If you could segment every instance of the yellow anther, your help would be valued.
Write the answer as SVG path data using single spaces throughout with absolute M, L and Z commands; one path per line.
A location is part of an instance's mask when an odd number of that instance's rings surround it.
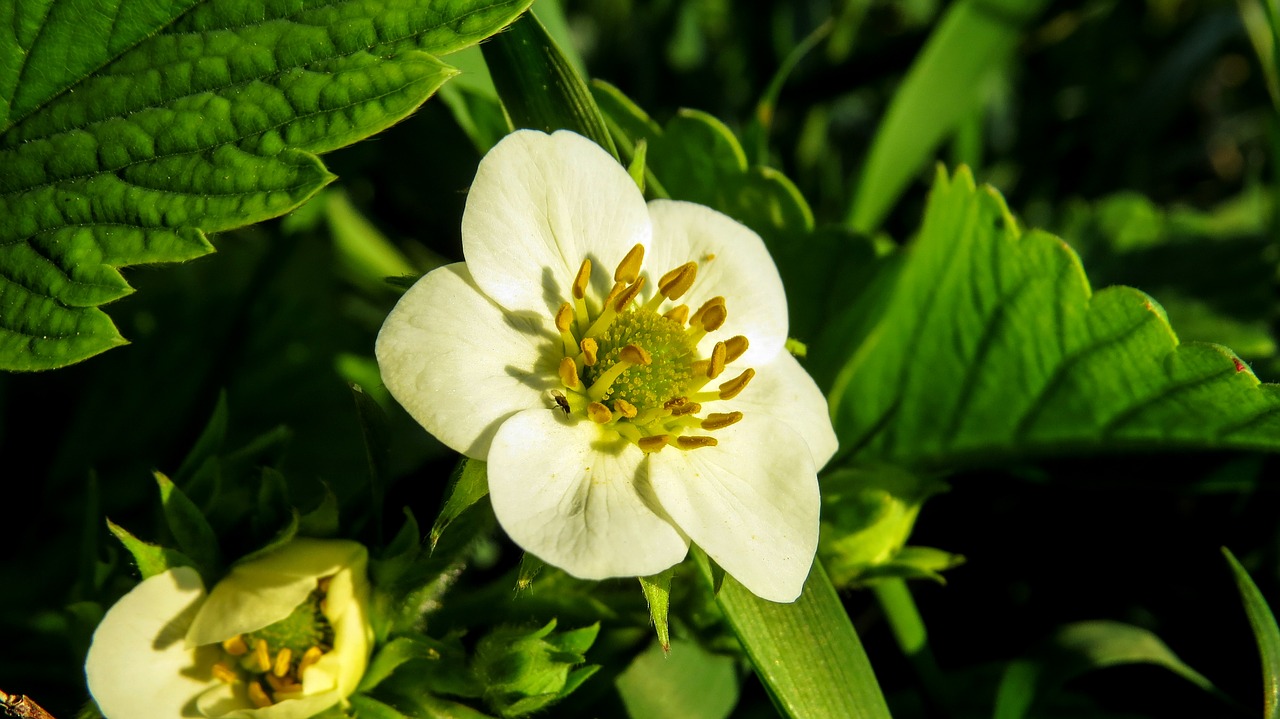
M 605 298 L 603 304 L 604 308 L 612 308 L 614 305 L 614 301 L 623 290 L 627 287 L 627 283 L 616 282 Z
M 580 300 L 584 299 L 591 272 L 591 263 L 589 259 L 584 259 L 573 282 L 572 289 L 573 296 L 576 300 Z
M 573 359 L 569 357 L 565 357 L 561 359 L 558 369 L 559 377 L 563 386 L 570 389 L 577 389 L 580 385 L 579 378 L 577 372 L 577 366 Z
M 268 674 L 263 676 L 270 687 L 274 696 L 279 700 L 281 694 L 300 689 L 300 687 L 287 676 L 283 677 L 277 676 L 273 674 Z
M 619 357 L 621 362 L 629 363 L 633 365 L 637 364 L 647 366 L 651 364 L 652 360 L 650 353 L 638 345 L 634 344 L 628 344 L 620 350 Z
M 591 402 L 587 408 L 588 417 L 594 422 L 598 424 L 606 424 L 612 420 L 612 413 L 607 406 L 599 402 Z
M 248 697 L 255 707 L 260 708 L 271 706 L 273 702 L 261 685 L 261 684 L 255 681 L 248 684 Z
M 702 314 L 701 321 L 703 329 L 707 332 L 712 332 L 720 328 L 727 318 L 727 311 L 723 303 L 709 307 L 706 312 Z
M 573 320 L 573 306 L 569 303 L 564 301 L 558 310 L 555 316 L 555 324 L 558 331 L 562 333 L 568 333 L 571 328 Z
M 580 342 L 580 347 L 583 357 L 583 362 L 584 366 L 594 366 L 598 358 L 598 344 L 596 340 L 592 338 L 585 338 Z
M 690 310 L 687 305 L 681 304 L 671 309 L 663 315 L 666 318 L 682 325 L 686 323 L 688 319 Z
M 671 300 L 677 300 L 688 291 L 696 278 L 697 272 L 697 265 L 693 262 L 689 262 L 668 272 L 659 280 L 659 289 L 662 296 Z
M 288 672 L 292 657 L 292 650 L 286 647 L 281 649 L 277 654 L 272 669 L 272 673 L 278 677 L 284 677 Z
M 248 647 L 242 635 L 237 635 L 222 642 L 222 648 L 229 654 L 233 656 L 242 656 L 248 652 Z
M 254 649 L 257 671 L 265 673 L 271 669 L 272 661 L 268 645 L 266 641 L 260 638 L 255 641 Z
M 222 662 L 216 662 L 211 666 L 212 675 L 218 680 L 228 684 L 237 682 L 240 678 L 235 671 L 229 666 Z
M 663 408 L 669 410 L 673 410 L 682 406 L 689 402 L 689 398 L 685 396 L 676 396 L 664 402 Z
M 748 368 L 735 378 L 719 385 L 719 390 L 718 395 L 719 399 L 731 399 L 736 396 L 746 387 L 749 382 L 755 375 L 754 369 Z
M 725 342 L 717 342 L 713 349 L 706 374 L 707 379 L 715 379 L 724 371 L 727 359 L 727 348 Z
M 695 414 L 701 411 L 702 407 L 698 402 L 688 402 L 677 407 L 671 409 L 671 415 L 676 417 Z
M 637 408 L 633 405 L 625 400 L 621 399 L 614 400 L 613 407 L 614 411 L 626 418 L 629 419 L 636 417 L 637 413 Z
M 716 296 L 706 301 L 689 319 L 689 324 L 693 327 L 697 327 L 703 324 L 703 317 L 713 306 L 724 306 L 726 300 L 721 296 Z
M 646 453 L 651 453 L 659 451 L 669 443 L 671 439 L 670 435 L 663 434 L 645 437 L 638 440 L 637 443 L 641 450 Z
M 710 447 L 718 445 L 718 441 L 715 437 L 696 435 L 682 435 L 676 438 L 676 444 L 680 449 L 689 450 L 705 447 Z
M 645 277 L 639 277 L 636 281 L 631 284 L 622 292 L 617 296 L 612 306 L 616 312 L 622 312 L 635 300 L 645 283 Z
M 297 676 L 301 679 L 306 669 L 318 662 L 323 655 L 322 650 L 316 646 L 312 646 L 306 650 L 299 662 L 297 670 Z
M 700 424 L 701 428 L 709 431 L 723 428 L 734 424 L 742 419 L 743 415 L 741 412 L 736 411 L 728 413 L 710 413 Z
M 727 352 L 726 363 L 731 363 L 743 355 L 748 348 L 749 344 L 748 340 L 745 336 L 737 335 L 725 341 Z
M 710 360 L 698 360 L 691 363 L 691 369 L 693 377 L 706 377 L 710 364 Z
M 634 283 L 638 277 L 642 265 L 645 252 L 644 246 L 640 244 L 635 244 L 619 264 L 615 271 L 614 278 L 615 282 Z

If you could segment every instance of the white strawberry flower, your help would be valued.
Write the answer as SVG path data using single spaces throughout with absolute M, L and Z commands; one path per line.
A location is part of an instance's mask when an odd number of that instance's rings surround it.
M 501 140 L 481 161 L 461 223 L 465 261 L 433 270 L 410 288 L 386 319 L 375 348 L 384 383 L 406 410 L 440 441 L 464 455 L 487 462 L 492 505 L 502 527 L 526 552 L 585 580 L 656 574 L 682 560 L 693 541 L 741 584 L 765 599 L 788 603 L 799 595 L 816 550 L 819 521 L 818 471 L 836 451 L 836 441 L 822 393 L 784 346 L 788 330 L 786 297 L 774 263 L 758 235 L 720 212 L 688 202 L 657 200 L 647 204 L 626 171 L 595 143 L 571 132 L 518 131 Z

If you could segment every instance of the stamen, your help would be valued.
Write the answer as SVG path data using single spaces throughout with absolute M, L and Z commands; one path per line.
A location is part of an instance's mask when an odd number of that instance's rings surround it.
M 255 707 L 260 708 L 264 708 L 274 704 L 259 682 L 249 682 L 248 689 L 248 697 Z
M 615 312 L 623 312 L 635 299 L 646 282 L 644 277 L 639 277 L 636 281 L 629 285 L 624 292 L 619 295 L 613 305 Z
M 289 677 L 279 677 L 273 674 L 266 674 L 264 677 L 277 700 L 281 698 L 280 695 L 283 692 L 288 692 L 295 689 L 297 686 Z
M 718 330 L 723 324 L 727 318 L 727 308 L 722 304 L 711 306 L 702 316 L 701 321 L 704 330 L 709 333 Z
M 670 435 L 663 434 L 645 437 L 641 438 L 637 443 L 641 450 L 647 454 L 659 451 L 669 443 L 671 439 Z
M 662 296 L 673 301 L 678 299 L 690 289 L 697 275 L 697 265 L 693 262 L 689 262 L 666 273 L 659 281 L 659 289 Z
M 709 360 L 697 360 L 691 364 L 692 377 L 706 377 L 711 364 Z M 703 382 L 697 385 L 699 387 L 706 382 Z
M 606 424 L 612 420 L 612 413 L 607 406 L 599 402 L 593 402 L 588 405 L 587 410 L 588 417 L 594 422 L 598 424 Z
M 584 333 L 586 337 L 594 338 L 608 329 L 623 305 L 619 305 L 616 301 L 627 288 L 623 283 L 617 282 L 604 300 L 602 312 Z
M 281 649 L 277 654 L 272 669 L 272 673 L 278 677 L 282 677 L 286 675 L 288 671 L 292 657 L 292 650 L 286 647 Z
M 318 662 L 323 655 L 322 650 L 316 646 L 312 646 L 306 650 L 299 662 L 297 672 L 297 676 L 301 679 L 306 669 Z
M 689 450 L 705 447 L 710 447 L 718 445 L 718 441 L 715 437 L 696 435 L 682 435 L 676 438 L 676 444 L 680 449 Z
M 267 642 L 263 639 L 257 639 L 254 648 L 257 671 L 263 673 L 269 671 L 272 665 L 272 662 Z
M 652 361 L 651 357 L 647 351 L 635 344 L 630 344 L 620 350 L 618 361 L 598 376 L 588 390 L 588 396 L 591 401 L 598 402 L 607 394 L 614 381 L 625 371 L 636 364 L 649 365 Z
M 725 342 L 717 342 L 713 349 L 706 375 L 707 379 L 716 379 L 724 370 L 727 359 L 727 348 Z
M 637 408 L 633 405 L 625 400 L 621 399 L 616 399 L 613 404 L 614 411 L 621 415 L 625 418 L 630 419 L 635 418 L 637 414 Z
M 743 355 L 748 348 L 749 344 L 748 340 L 745 336 L 737 335 L 725 341 L 727 352 L 726 363 L 731 363 Z
M 571 389 L 577 389 L 580 385 L 576 364 L 572 357 L 563 357 L 560 362 L 558 370 L 559 377 L 564 387 Z
M 635 244 L 619 264 L 615 271 L 614 278 L 616 282 L 634 283 L 639 275 L 640 270 L 642 266 L 645 250 L 643 244 Z
M 563 345 L 566 353 L 573 353 L 577 347 L 571 329 L 574 318 L 574 313 L 573 308 L 568 302 L 564 302 L 560 307 L 555 316 L 555 325 L 561 336 Z
M 233 669 L 223 662 L 217 662 L 212 665 L 211 670 L 214 677 L 224 683 L 230 684 L 238 681 L 239 677 Z
M 605 308 L 612 307 L 617 296 L 627 287 L 627 283 L 616 282 L 605 298 L 603 304 Z
M 596 340 L 592 338 L 584 338 L 580 345 L 581 351 L 583 355 L 583 362 L 584 366 L 593 366 L 597 363 L 598 344 Z
M 689 319 L 689 323 L 691 327 L 701 326 L 703 317 L 711 307 L 718 305 L 722 306 L 726 303 L 722 296 L 716 296 L 706 301 Z
M 585 297 L 585 292 L 590 278 L 591 268 L 591 262 L 589 258 L 583 260 L 572 284 L 572 293 L 575 300 L 583 300 Z
M 662 316 L 677 323 L 683 325 L 687 322 L 690 310 L 687 305 L 682 304 L 673 308 Z
M 591 264 L 589 259 L 584 259 L 574 280 L 572 287 L 572 293 L 574 300 L 574 315 L 580 331 L 587 326 L 588 318 L 588 313 L 585 301 L 585 292 L 590 278 Z
M 242 656 L 248 652 L 248 647 L 242 635 L 237 635 L 222 642 L 222 648 L 229 654 L 233 656 Z
M 693 414 L 700 412 L 702 408 L 701 404 L 694 402 L 689 402 L 671 409 L 671 415 L 677 417 Z
M 719 399 L 731 399 L 736 396 L 744 389 L 755 374 L 754 369 L 748 368 L 737 377 L 725 383 L 719 384 Z
M 700 424 L 701 428 L 710 431 L 724 428 L 736 423 L 743 418 L 742 412 L 735 411 L 728 413 L 710 413 Z

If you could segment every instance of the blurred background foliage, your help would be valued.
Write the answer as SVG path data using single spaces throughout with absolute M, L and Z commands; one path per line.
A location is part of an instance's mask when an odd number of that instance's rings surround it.
M 1231 345 L 1265 382 L 1280 380 L 1276 341 L 1280 104 L 1242 18 L 1258 8 L 1245 0 L 1091 0 L 944 2 L 940 0 L 570 1 L 561 8 L 541 0 L 534 7 L 589 76 L 610 82 L 663 125 L 687 107 L 718 117 L 742 140 L 748 163 L 781 169 L 807 198 L 819 231 L 862 237 L 860 247 L 901 245 L 917 230 L 934 162 L 970 164 L 978 179 L 997 186 L 1024 223 L 1058 233 L 1079 252 L 1094 285 L 1132 284 L 1161 300 L 1181 338 Z M 340 181 L 289 218 L 213 237 L 218 254 L 185 265 L 127 272 L 138 293 L 113 304 L 113 316 L 132 344 L 62 371 L 0 377 L 0 469 L 8 483 L 0 547 L 0 687 L 39 698 L 57 717 L 72 716 L 84 699 L 81 661 L 101 603 L 129 588 L 128 572 L 101 519 L 105 515 L 150 542 L 166 539 L 150 471 L 176 472 L 225 392 L 229 419 L 224 447 L 246 475 L 265 465 L 280 469 L 297 504 L 311 506 L 329 486 L 343 506 L 344 533 L 377 544 L 380 512 L 393 519 L 405 505 L 421 519 L 435 517 L 455 458 L 410 421 L 379 388 L 372 340 L 398 294 L 381 276 L 421 272 L 460 258 L 459 219 L 475 163 L 503 128 L 477 51 L 451 59 L 467 71 L 408 121 L 326 158 Z M 911 584 L 929 638 L 905 654 L 884 612 L 886 589 L 843 594 L 896 717 L 1023 716 L 996 696 L 1025 696 L 1038 716 L 1256 716 L 1260 673 L 1256 647 L 1220 547 L 1229 546 L 1273 603 L 1280 595 L 1280 488 L 1275 457 L 1237 453 L 1182 453 L 1070 458 L 961 473 L 919 508 L 910 542 L 965 557 L 942 581 Z M 588 660 L 607 667 L 561 707 L 556 715 L 656 715 L 641 669 L 618 674 L 648 643 L 639 593 L 619 582 L 594 595 L 561 576 L 539 592 L 551 604 L 522 609 L 530 617 L 558 613 L 565 628 L 605 618 L 634 628 L 603 635 Z M 389 414 L 390 460 L 386 502 L 375 506 L 360 422 L 347 382 L 362 384 Z M 502 539 L 478 552 L 479 569 L 462 578 L 458 603 L 509 594 L 517 551 Z M 1094 671 L 1084 647 L 1125 641 L 1141 661 Z M 950 39 L 971 62 L 952 62 L 936 45 L 950 14 L 964 12 L 977 24 Z M 763 688 L 747 678 L 734 717 L 772 716 Z M 708 654 L 707 670 L 736 697 L 743 667 Z M 692 616 L 679 629 L 715 651 L 717 618 Z M 718 689 L 706 716 L 720 716 L 734 701 Z M 915 82 L 911 112 L 885 118 Z M 808 326 L 816 337 L 825 317 L 813 306 Z M 1176 659 L 1155 661 L 1154 636 Z M 942 61 L 922 68 L 917 61 L 931 48 Z M 444 614 L 444 627 L 482 620 Z M 1177 657 L 1206 680 L 1190 680 Z

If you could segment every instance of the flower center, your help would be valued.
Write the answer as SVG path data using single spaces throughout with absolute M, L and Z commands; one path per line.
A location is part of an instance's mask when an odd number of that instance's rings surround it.
M 318 579 L 316 589 L 286 618 L 256 631 L 233 637 L 221 643 L 226 657 L 213 666 L 214 676 L 227 683 L 245 683 L 248 699 L 259 708 L 302 695 L 302 674 L 333 648 L 333 629 L 323 611 L 330 577 Z
M 592 262 L 584 259 L 572 286 L 572 302 L 564 302 L 556 313 L 555 324 L 561 335 L 563 351 L 558 374 L 565 392 L 552 391 L 556 407 L 567 414 L 582 416 L 612 430 L 648 454 L 671 444 L 685 450 L 717 445 L 715 437 L 690 433 L 697 429 L 712 431 L 738 422 L 742 412 L 711 413 L 701 416 L 703 404 L 735 397 L 755 375 L 751 368 L 710 391 L 702 389 L 745 352 L 749 342 L 743 335 L 716 342 L 708 357 L 701 357 L 697 346 L 705 336 L 720 329 L 728 315 L 723 297 L 714 297 L 691 314 L 688 305 L 675 305 L 663 311 L 663 304 L 676 301 L 690 289 L 696 278 L 698 263 L 689 262 L 661 276 L 656 294 L 646 302 L 639 300 L 646 278 L 640 274 L 645 250 L 637 244 L 618 265 L 612 290 L 601 300 L 599 312 L 590 311 L 587 301 Z

